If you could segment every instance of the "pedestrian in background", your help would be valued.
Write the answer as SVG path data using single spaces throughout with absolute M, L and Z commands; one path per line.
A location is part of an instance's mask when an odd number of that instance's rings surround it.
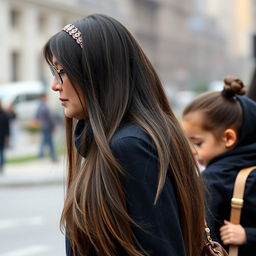
M 252 167 L 256 165 L 256 103 L 244 96 L 239 96 L 245 94 L 244 84 L 238 79 L 233 77 L 227 77 L 224 81 L 224 89 L 220 92 L 216 91 L 204 93 L 200 95 L 187 106 L 183 113 L 183 126 L 186 134 L 193 145 L 193 151 L 199 163 L 206 167 L 202 174 L 205 181 L 207 190 L 206 195 L 207 223 L 217 240 L 226 246 L 230 245 L 239 246 L 239 255 L 254 256 L 256 249 L 256 170 L 249 175 L 246 183 L 243 206 L 241 214 L 241 220 L 239 225 L 235 225 L 230 222 L 231 202 L 235 180 L 239 171 L 247 167 Z
M 16 142 L 17 133 L 18 127 L 16 121 L 17 120 L 17 116 L 16 112 L 14 108 L 14 104 L 12 103 L 10 103 L 6 109 L 6 112 L 8 116 L 9 120 L 10 131 L 9 144 L 10 147 L 14 147 Z
M 0 103 L 0 174 L 4 173 L 3 172 L 4 167 L 5 163 L 5 150 L 8 145 L 9 141 L 10 130 L 9 119 L 7 114 L 3 109 L 1 101 Z
M 170 107 L 159 78 L 150 62 L 136 41 L 126 28 L 113 18 L 102 15 L 92 15 L 66 26 L 48 41 L 44 49 L 44 55 L 54 76 L 50 87 L 58 93 L 66 118 L 66 127 L 68 159 L 68 168 L 67 193 L 61 220 L 66 232 L 66 255 L 77 255 L 140 256 L 145 255 L 198 256 L 203 248 L 204 210 L 200 176 L 196 168 L 196 164 L 186 139 Z
M 54 163 L 55 161 L 56 163 L 57 159 L 55 148 L 53 137 L 54 127 L 55 129 L 55 123 L 54 116 L 50 109 L 48 105 L 48 97 L 45 93 L 41 98 L 36 114 L 35 118 L 39 121 L 39 123 L 41 134 L 41 140 L 39 152 L 39 158 L 43 158 L 45 155 L 45 151 L 48 146 L 50 157 Z

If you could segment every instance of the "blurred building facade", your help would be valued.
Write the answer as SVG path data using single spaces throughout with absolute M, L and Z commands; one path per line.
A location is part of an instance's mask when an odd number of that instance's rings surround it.
M 249 41 L 248 37 L 251 32 L 252 20 L 245 15 L 249 12 L 251 0 L 228 0 L 224 1 L 218 0 L 99 0 L 18 0 L 0 0 L 0 29 L 1 33 L 0 42 L 0 64 L 2 71 L 0 75 L 0 84 L 18 80 L 49 80 L 49 72 L 41 56 L 41 48 L 50 36 L 60 30 L 63 25 L 92 13 L 106 13 L 118 19 L 128 27 L 140 43 L 159 73 L 164 84 L 172 86 L 178 90 L 185 89 L 194 84 L 218 79 L 230 72 L 243 78 L 246 74 L 246 70 L 250 62 Z M 242 61 L 244 69 L 238 66 Z
M 234 74 L 241 77 L 245 80 L 249 79 L 252 69 L 253 47 L 253 29 L 255 25 L 255 16 L 254 14 L 256 10 L 255 0 L 204 0 L 204 4 L 205 8 L 204 12 L 210 19 L 214 20 L 214 22 L 226 39 L 226 51 L 225 72 L 230 74 Z
M 79 9 L 73 5 L 67 4 L 63 0 L 61 4 L 54 1 L 26 0 L 21 0 L 17 1 L 13 0 L 0 0 L 0 29 L 1 33 L 0 42 L 0 65 L 2 68 L 0 75 L 0 83 L 6 83 L 11 81 L 24 80 L 43 80 L 45 75 L 45 66 L 42 61 L 41 52 L 42 46 L 51 35 L 59 30 L 63 25 L 77 17 L 85 15 Z

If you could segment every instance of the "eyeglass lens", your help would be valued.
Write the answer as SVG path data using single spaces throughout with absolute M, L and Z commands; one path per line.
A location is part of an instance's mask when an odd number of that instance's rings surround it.
M 54 66 L 50 66 L 50 69 L 53 76 L 55 77 L 59 84 L 62 84 L 63 83 L 62 79 L 60 75 Z

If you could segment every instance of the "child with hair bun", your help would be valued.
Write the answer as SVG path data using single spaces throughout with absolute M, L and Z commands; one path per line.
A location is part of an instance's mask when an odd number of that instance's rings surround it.
M 199 164 L 206 167 L 203 173 L 206 189 L 206 207 L 207 223 L 211 230 L 212 236 L 221 242 L 224 246 L 235 245 L 239 246 L 239 255 L 255 255 L 256 247 L 256 171 L 252 171 L 247 179 L 244 196 L 244 202 L 241 214 L 240 225 L 235 225 L 230 222 L 231 200 L 233 192 L 235 180 L 239 171 L 244 168 L 256 165 L 256 103 L 244 96 L 245 90 L 242 81 L 234 77 L 226 77 L 224 80 L 224 87 L 221 92 L 215 91 L 204 93 L 195 98 L 185 109 L 183 113 L 182 125 L 191 145 L 192 150 Z

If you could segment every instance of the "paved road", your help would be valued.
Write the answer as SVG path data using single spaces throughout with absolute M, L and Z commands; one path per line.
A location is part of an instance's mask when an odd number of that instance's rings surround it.
M 59 219 L 62 207 L 64 195 L 63 185 L 58 185 L 35 186 L 19 187 L 4 187 L 0 188 L 0 200 L 1 204 L 0 217 L 0 256 L 61 256 L 65 255 L 64 246 L 64 237 L 59 228 Z

